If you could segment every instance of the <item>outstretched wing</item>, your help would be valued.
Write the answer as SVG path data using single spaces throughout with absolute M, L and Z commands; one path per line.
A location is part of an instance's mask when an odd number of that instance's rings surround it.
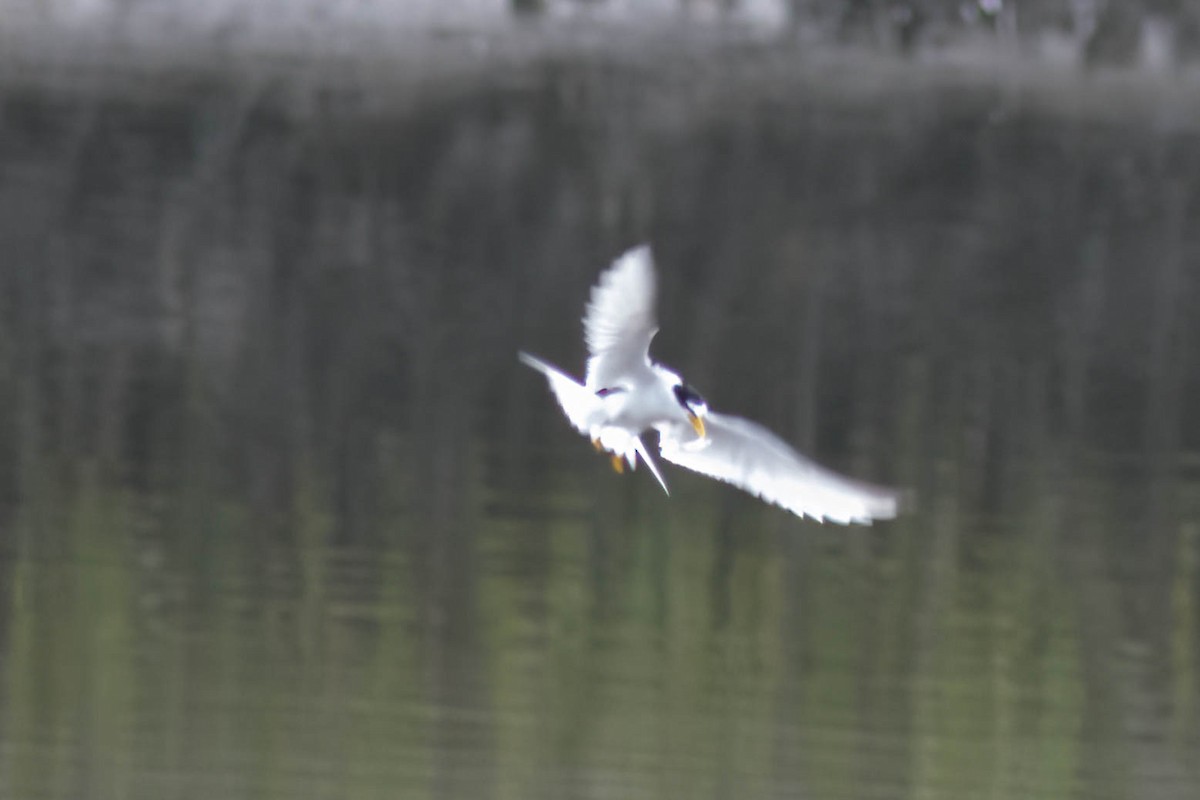
M 600 397 L 588 390 L 576 380 L 543 361 L 521 351 L 518 355 L 522 362 L 540 372 L 545 376 L 553 393 L 564 413 L 570 422 L 579 432 L 589 435 L 602 419 L 603 411 L 603 403 Z
M 660 452 L 666 460 L 703 474 L 728 482 L 798 515 L 845 524 L 855 522 L 868 524 L 875 519 L 890 519 L 897 514 L 897 494 L 891 490 L 857 482 L 824 468 L 801 455 L 766 428 L 742 418 L 712 413 L 705 417 L 706 437 L 697 437 L 689 426 L 677 425 L 660 432 Z
M 649 363 L 648 353 L 650 342 L 657 331 L 655 315 L 656 279 L 649 245 L 642 245 L 626 252 L 603 274 L 592 290 L 584 319 L 585 340 L 589 351 L 586 385 L 593 392 L 618 385 L 622 377 L 646 368 Z
M 654 461 L 638 435 L 623 428 L 604 425 L 606 418 L 602 399 L 571 377 L 543 361 L 521 351 L 518 356 L 523 363 L 540 372 L 546 377 L 553 394 L 573 427 L 598 442 L 601 448 L 625 459 L 635 469 L 639 455 L 665 492 L 669 494 L 667 485 Z

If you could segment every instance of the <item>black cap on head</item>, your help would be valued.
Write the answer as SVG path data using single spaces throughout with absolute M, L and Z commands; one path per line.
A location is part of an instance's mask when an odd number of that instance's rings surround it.
M 694 407 L 705 406 L 706 404 L 702 396 L 686 383 L 681 383 L 672 387 L 678 402 L 686 409 L 691 409 Z

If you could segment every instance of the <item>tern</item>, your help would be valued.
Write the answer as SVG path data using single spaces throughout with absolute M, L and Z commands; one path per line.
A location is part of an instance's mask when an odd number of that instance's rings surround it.
M 658 432 L 660 454 L 665 460 L 731 484 L 803 517 L 845 524 L 894 518 L 898 505 L 898 492 L 844 477 L 806 458 L 769 430 L 749 420 L 710 411 L 704 399 L 676 373 L 650 360 L 649 347 L 658 329 L 655 315 L 656 275 L 649 245 L 637 246 L 619 257 L 593 287 L 583 321 L 589 355 L 583 383 L 536 357 L 521 351 L 519 360 L 546 376 L 551 390 L 572 426 L 590 438 L 596 450 L 610 453 L 613 469 L 622 472 L 626 463 L 633 470 L 641 459 L 669 495 L 667 485 L 640 436 L 652 429 Z

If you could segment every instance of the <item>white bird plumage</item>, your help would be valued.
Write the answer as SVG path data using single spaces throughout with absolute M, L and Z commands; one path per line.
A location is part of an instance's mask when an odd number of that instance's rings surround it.
M 639 435 L 648 428 L 658 430 L 661 457 L 680 466 L 732 484 L 803 517 L 846 524 L 893 518 L 897 512 L 897 492 L 848 479 L 802 456 L 769 430 L 746 419 L 709 412 L 702 398 L 675 373 L 649 360 L 649 345 L 657 330 L 655 314 L 656 277 L 649 246 L 643 245 L 625 252 L 601 277 L 591 293 L 583 323 L 589 354 L 584 384 L 537 358 L 520 352 L 521 361 L 542 373 L 572 426 L 591 438 L 596 448 L 613 454 L 614 468 L 644 462 L 666 492 L 666 484 Z

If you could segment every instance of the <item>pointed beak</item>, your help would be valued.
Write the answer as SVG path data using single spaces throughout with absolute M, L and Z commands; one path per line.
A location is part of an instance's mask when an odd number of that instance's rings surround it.
M 689 418 L 692 426 L 698 436 L 702 438 L 705 437 L 706 433 L 705 425 L 702 418 L 693 413 L 689 413 Z

